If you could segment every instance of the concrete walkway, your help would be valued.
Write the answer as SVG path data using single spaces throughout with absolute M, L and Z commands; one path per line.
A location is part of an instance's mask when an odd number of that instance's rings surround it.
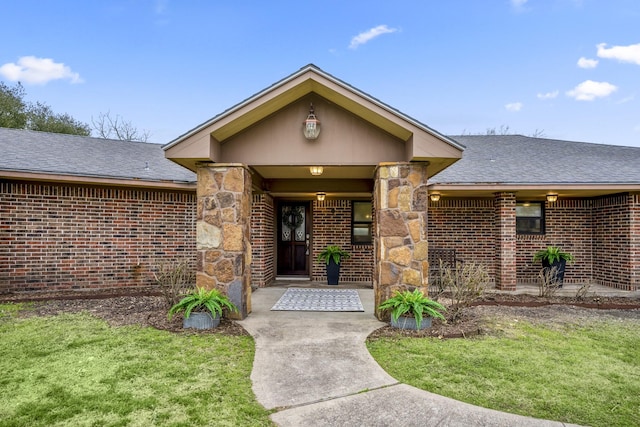
M 380 368 L 366 349 L 365 340 L 369 333 L 384 325 L 373 316 L 373 289 L 357 289 L 366 310 L 362 313 L 269 311 L 284 292 L 286 288 L 265 288 L 255 291 L 252 297 L 252 312 L 245 320 L 238 322 L 255 338 L 256 354 L 251 378 L 257 399 L 265 408 L 277 410 L 270 418 L 279 426 L 423 426 L 428 425 L 451 426 L 562 426 L 568 424 L 513 415 L 474 406 L 417 389 L 400 383 Z

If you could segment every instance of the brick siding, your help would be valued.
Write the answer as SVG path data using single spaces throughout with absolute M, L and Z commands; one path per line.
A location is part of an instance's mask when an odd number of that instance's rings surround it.
M 541 266 L 531 261 L 535 251 L 551 245 L 558 246 L 575 256 L 576 262 L 567 267 L 565 278 L 566 283 L 594 283 L 622 289 L 640 289 L 640 197 L 636 194 L 624 194 L 594 199 L 561 199 L 554 203 L 545 203 L 546 230 L 544 235 L 516 235 L 516 261 L 517 283 L 537 283 L 537 276 Z M 497 235 L 493 203 L 493 199 L 460 200 L 442 199 L 438 202 L 430 202 L 428 231 L 430 247 L 456 249 L 458 259 L 482 263 L 487 266 L 492 277 L 496 278 L 497 272 L 498 248 L 495 241 Z
M 374 258 L 373 245 L 351 245 L 351 232 L 352 204 L 350 200 L 331 200 L 319 201 L 315 200 L 312 206 L 313 226 L 312 259 L 311 280 L 326 282 L 326 266 L 317 260 L 318 254 L 328 245 L 336 245 L 349 252 L 352 257 L 343 262 L 340 273 L 340 282 L 372 282 Z
M 275 221 L 275 213 L 274 200 L 270 195 L 264 194 L 253 194 L 251 226 L 252 254 L 252 263 L 251 268 L 252 286 L 257 287 L 264 287 L 273 281 L 276 275 L 274 249 Z
M 156 264 L 178 259 L 191 259 L 195 264 L 195 193 L 187 192 L 124 188 L 114 188 L 14 182 L 2 180 L 0 186 L 0 293 L 34 291 L 86 290 L 120 289 L 153 285 L 153 269 Z

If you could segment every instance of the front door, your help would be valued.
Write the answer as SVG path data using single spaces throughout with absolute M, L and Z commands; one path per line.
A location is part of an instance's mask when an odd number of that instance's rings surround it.
M 278 240 L 277 276 L 309 276 L 310 233 L 309 208 L 309 202 L 284 202 L 279 204 L 278 213 L 278 227 L 277 225 Z

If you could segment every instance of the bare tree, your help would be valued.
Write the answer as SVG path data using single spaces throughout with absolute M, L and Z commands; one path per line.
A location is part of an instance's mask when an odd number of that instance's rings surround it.
M 531 137 L 538 138 L 545 138 L 546 136 L 544 129 L 539 129 L 535 128 L 537 129 L 531 134 Z
M 112 117 L 109 111 L 106 113 L 100 113 L 96 119 L 91 119 L 93 127 L 98 136 L 99 137 L 107 139 L 115 139 L 127 141 L 148 142 L 151 134 L 148 130 L 139 131 L 131 122 L 124 119 L 118 115 Z

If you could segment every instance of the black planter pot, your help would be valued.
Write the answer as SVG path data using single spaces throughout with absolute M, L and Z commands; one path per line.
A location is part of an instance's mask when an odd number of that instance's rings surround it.
M 335 261 L 330 257 L 329 262 L 326 267 L 327 279 L 328 285 L 338 285 L 339 279 L 340 268 L 340 264 L 335 263 Z
M 547 260 L 542 260 L 542 265 L 545 270 L 549 269 L 556 268 L 556 276 L 558 283 L 558 287 L 562 287 L 564 279 L 566 263 L 566 260 L 562 259 L 550 264 Z

